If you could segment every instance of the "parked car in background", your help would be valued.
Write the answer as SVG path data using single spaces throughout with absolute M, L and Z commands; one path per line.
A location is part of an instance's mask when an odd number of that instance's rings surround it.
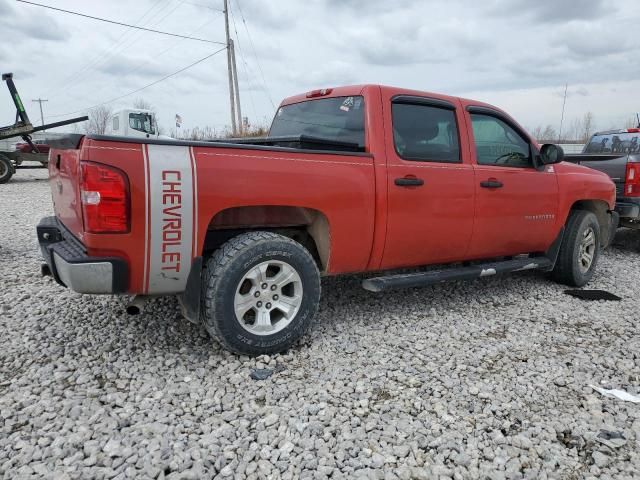
M 594 134 L 584 148 L 581 154 L 564 156 L 568 161 L 585 166 L 606 173 L 615 182 L 617 199 L 615 210 L 620 215 L 620 226 L 631 228 L 640 229 L 640 127 L 627 129 L 606 131 Z
M 178 295 L 186 318 L 203 323 L 210 334 L 234 353 L 257 354 L 284 351 L 306 332 L 319 305 L 321 275 L 388 271 L 363 281 L 363 287 L 373 292 L 528 270 L 551 271 L 556 281 L 582 287 L 593 276 L 601 248 L 608 244 L 614 222 L 615 186 L 605 174 L 562 161 L 562 150 L 553 145 L 539 146 L 514 119 L 496 107 L 472 100 L 378 85 L 364 85 L 317 90 L 285 99 L 276 113 L 268 137 L 210 142 L 166 141 L 153 138 L 90 136 L 80 139 L 76 149 L 52 150 L 49 168 L 55 216 L 43 218 L 36 231 L 46 263 L 42 271 L 79 293 L 153 295 Z M 389 270 L 449 263 L 448 268 L 410 273 Z M 128 311 L 140 311 L 135 299 Z
M 34 152 L 29 144 L 25 142 L 20 142 L 15 144 L 15 150 L 22 153 L 39 153 L 48 154 L 50 150 L 50 146 L 46 140 L 34 140 L 33 142 L 39 152 Z

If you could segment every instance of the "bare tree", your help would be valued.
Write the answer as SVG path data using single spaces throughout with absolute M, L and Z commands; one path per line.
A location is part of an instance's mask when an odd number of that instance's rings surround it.
M 173 138 L 178 138 L 182 139 L 198 141 L 203 140 L 209 140 L 216 139 L 221 137 L 218 133 L 215 128 L 209 126 L 201 127 L 196 126 L 192 129 L 183 129 L 179 131 L 175 128 L 171 128 L 169 135 Z
M 552 143 L 557 140 L 557 133 L 555 129 L 552 125 L 547 125 L 542 132 L 539 141 L 544 141 Z
M 242 132 L 235 137 L 264 137 L 268 135 L 269 129 L 265 125 L 255 124 L 250 123 L 247 117 L 245 117 L 244 126 L 243 124 Z M 231 132 L 227 131 L 225 136 L 229 137 L 233 136 Z
M 155 107 L 149 102 L 145 99 L 143 98 L 139 98 L 134 101 L 133 106 L 133 108 L 153 111 L 155 114 Z
M 541 125 L 536 126 L 531 132 L 531 134 L 536 141 L 538 141 L 542 138 L 543 128 Z
M 594 130 L 594 120 L 592 112 L 587 112 L 584 116 L 582 120 L 581 136 L 580 139 L 582 143 L 586 143 L 592 135 Z
M 563 140 L 567 142 L 567 143 L 572 142 L 576 142 L 580 139 L 582 131 L 582 120 L 578 118 L 574 118 L 570 124 L 566 131 L 566 136 Z
M 172 138 L 176 138 L 192 140 L 203 140 L 224 139 L 238 137 L 238 135 L 233 135 L 230 127 L 226 127 L 220 131 L 213 127 L 208 126 L 200 127 L 197 126 L 191 129 L 182 129 L 172 128 L 169 133 Z M 244 125 L 241 137 L 263 137 L 268 135 L 268 128 L 262 125 L 254 125 L 246 121 Z
M 87 121 L 85 121 L 81 123 L 74 123 L 72 126 L 72 133 L 75 134 L 80 134 L 82 130 L 83 131 L 87 132 Z
M 87 134 L 94 134 L 103 135 L 106 130 L 112 114 L 112 109 L 104 104 L 89 111 L 89 119 L 86 123 L 85 128 Z

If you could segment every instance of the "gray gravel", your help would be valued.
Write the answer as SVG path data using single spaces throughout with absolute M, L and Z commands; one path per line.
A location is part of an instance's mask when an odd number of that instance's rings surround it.
M 0 233 L 1 296 L 0 315 L 0 476 L 7 478 L 251 478 L 374 478 L 378 479 L 475 478 L 507 479 L 530 478 L 640 478 L 640 405 L 606 398 L 588 388 L 589 384 L 640 393 L 640 346 L 638 304 L 640 292 L 640 232 L 622 232 L 613 248 L 602 258 L 592 288 L 603 288 L 624 298 L 622 302 L 586 302 L 563 295 L 563 288 L 534 273 L 378 295 L 360 289 L 358 278 L 325 279 L 317 326 L 304 342 L 285 355 L 253 359 L 231 355 L 210 342 L 203 328 L 181 320 L 175 300 L 158 298 L 141 317 L 124 315 L 125 298 L 76 295 L 39 276 L 40 259 L 33 230 L 39 218 L 52 210 L 44 171 L 19 172 L 9 185 L 0 185 L 3 224 Z M 274 370 L 265 380 L 252 379 L 252 370 Z

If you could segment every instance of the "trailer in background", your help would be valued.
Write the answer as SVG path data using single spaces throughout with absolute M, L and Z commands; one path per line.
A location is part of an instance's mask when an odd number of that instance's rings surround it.
M 34 133 L 87 120 L 87 116 L 79 117 L 72 119 L 34 127 L 28 117 L 14 83 L 12 73 L 2 74 L 2 79 L 7 85 L 16 109 L 16 119 L 14 124 L 0 128 L 0 141 L 16 138 L 20 138 L 30 146 L 30 152 L 12 150 L 0 151 L 0 184 L 8 182 L 15 173 L 17 168 L 46 168 L 48 163 L 48 153 L 41 153 L 31 137 Z M 73 140 L 66 136 L 61 139 L 65 143 Z M 35 162 L 30 165 L 23 165 L 24 162 Z

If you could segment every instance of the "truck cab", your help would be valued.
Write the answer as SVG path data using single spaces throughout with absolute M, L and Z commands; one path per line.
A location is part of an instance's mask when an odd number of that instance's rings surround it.
M 151 138 L 159 136 L 155 115 L 151 110 L 141 109 L 121 109 L 113 114 L 108 123 L 105 131 L 105 135 L 136 138 Z

